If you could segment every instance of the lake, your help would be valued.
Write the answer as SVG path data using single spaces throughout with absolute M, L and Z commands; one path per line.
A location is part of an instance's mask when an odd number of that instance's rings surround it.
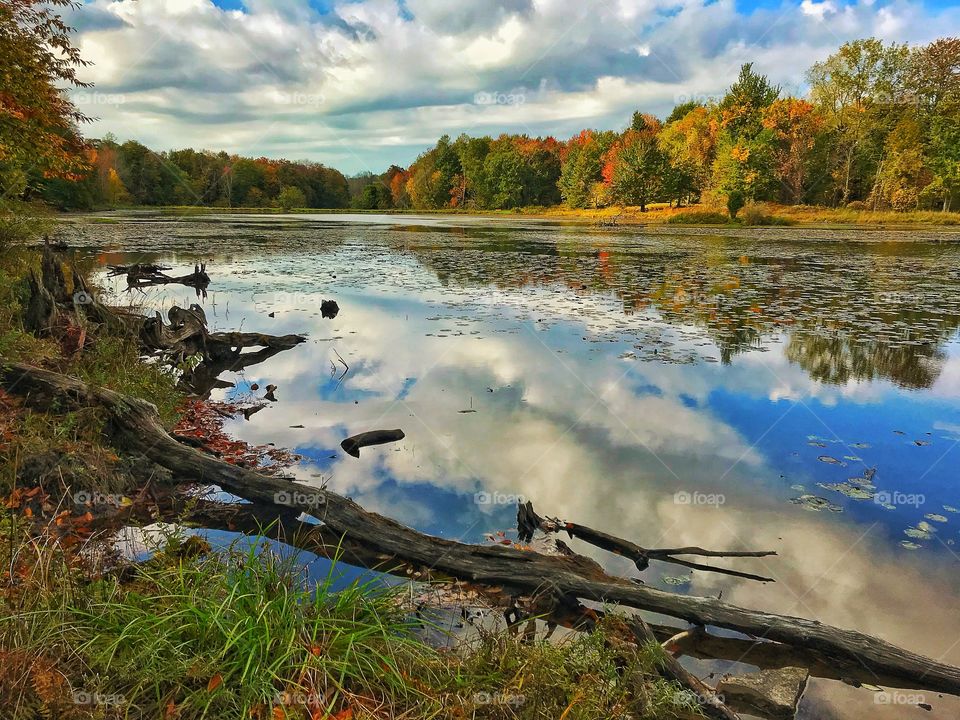
M 105 263 L 163 262 L 180 274 L 205 261 L 212 281 L 205 299 L 177 285 L 127 295 L 124 282 L 110 281 L 115 302 L 136 302 L 150 309 L 201 302 L 213 329 L 308 334 L 308 342 L 225 379 L 234 386 L 213 391 L 214 399 L 249 399 L 252 384 L 275 384 L 277 401 L 248 420 L 229 421 L 227 431 L 252 443 L 289 447 L 304 458 L 290 472 L 426 532 L 477 543 L 500 530 L 515 538 L 516 498 L 530 499 L 538 512 L 595 527 L 650 547 L 699 546 L 714 549 L 777 551 L 774 557 L 715 562 L 777 579 L 764 584 L 655 563 L 641 577 L 649 585 L 677 592 L 717 596 L 737 605 L 806 617 L 860 630 L 953 664 L 960 664 L 958 443 L 960 439 L 960 250 L 959 235 L 927 233 L 916 243 L 904 233 L 785 229 L 736 233 L 655 228 L 598 228 L 526 219 L 349 215 L 157 217 L 145 214 L 70 221 L 63 234 Z M 402 427 L 406 439 L 349 457 L 338 446 L 351 433 Z M 571 546 L 601 561 L 612 572 L 637 575 L 629 563 L 570 541 Z M 832 682 L 835 717 L 865 693 Z M 341 311 L 333 321 L 320 316 L 321 300 L 336 299 Z M 924 717 L 954 717 L 955 710 L 938 708 Z M 897 709 L 881 708 L 870 717 L 899 717 Z

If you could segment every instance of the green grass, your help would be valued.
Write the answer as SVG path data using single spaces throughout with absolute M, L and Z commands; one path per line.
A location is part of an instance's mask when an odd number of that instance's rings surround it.
M 81 379 L 86 382 L 147 400 L 156 406 L 163 422 L 170 427 L 176 421 L 183 396 L 177 389 L 175 377 L 159 367 L 141 362 L 136 338 L 111 335 L 90 326 L 86 327 L 86 340 L 81 351 L 67 354 L 57 337 L 64 328 L 58 328 L 51 336 L 39 338 L 24 330 L 22 319 L 28 296 L 27 278 L 31 272 L 39 274 L 40 252 L 24 247 L 0 248 L 0 359 L 42 366 Z M 0 497 L 10 492 L 25 461 L 33 456 L 51 453 L 78 460 L 68 462 L 75 468 L 85 468 L 82 477 L 86 489 L 108 492 L 123 490 L 121 477 L 110 469 L 116 458 L 103 444 L 102 434 L 104 414 L 94 407 L 74 412 L 47 412 L 4 405 L 0 410 L 7 415 L 0 422 Z M 70 314 L 63 323 L 83 322 Z M 90 267 L 78 267 L 81 272 L 89 272 Z M 27 241 L 38 238 L 20 237 Z
M 485 632 L 455 653 L 426 647 L 414 634 L 415 625 L 396 600 L 401 589 L 372 581 L 335 588 L 336 566 L 314 587 L 307 584 L 297 557 L 282 559 L 260 544 L 203 555 L 203 543 L 170 537 L 166 546 L 122 583 L 116 576 L 97 577 L 81 562 L 7 513 L 0 518 L 0 689 L 13 720 L 40 718 L 163 718 L 173 707 L 179 720 L 206 718 L 306 718 L 311 708 L 321 717 L 352 711 L 352 718 L 425 720 L 452 717 L 503 720 L 689 717 L 695 705 L 688 695 L 656 676 L 660 647 L 625 648 L 605 627 L 558 642 L 525 642 L 507 633 Z

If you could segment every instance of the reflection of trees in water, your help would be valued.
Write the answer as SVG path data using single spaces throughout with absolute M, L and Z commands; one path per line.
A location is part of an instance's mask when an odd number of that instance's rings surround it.
M 790 336 L 785 352 L 787 358 L 801 366 L 813 379 L 824 382 L 842 384 L 852 380 L 887 378 L 903 387 L 912 388 L 922 388 L 931 386 L 941 372 L 946 355 L 934 345 L 895 345 L 881 340 L 857 339 L 846 337 L 824 337 L 802 332 L 795 332 Z
M 465 246 L 412 252 L 446 284 L 469 286 L 481 284 L 503 288 L 566 285 L 575 296 L 612 292 L 622 300 L 626 316 L 654 312 L 669 324 L 695 324 L 705 329 L 727 364 L 738 354 L 758 349 L 775 336 L 787 335 L 786 357 L 819 381 L 833 383 L 884 378 L 908 388 L 929 387 L 940 374 L 946 356 L 939 347 L 960 328 L 960 281 L 949 269 L 955 250 L 946 262 L 943 250 L 927 246 L 860 248 L 830 245 L 813 255 L 809 245 L 776 245 L 759 250 L 753 245 L 745 246 L 752 255 L 741 255 L 734 243 L 709 243 L 697 248 L 667 245 L 661 248 L 585 250 L 582 245 Z

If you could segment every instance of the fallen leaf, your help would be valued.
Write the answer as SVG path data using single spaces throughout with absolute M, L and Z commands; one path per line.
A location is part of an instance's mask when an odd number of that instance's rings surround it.
M 223 678 L 219 673 L 210 678 L 207 687 L 207 692 L 212 692 L 218 688 L 222 684 Z

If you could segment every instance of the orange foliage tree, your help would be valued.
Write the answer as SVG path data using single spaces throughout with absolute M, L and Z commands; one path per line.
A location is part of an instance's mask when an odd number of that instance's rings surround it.
M 763 127 L 774 132 L 773 157 L 775 161 L 774 174 L 786 190 L 790 202 L 797 203 L 802 201 L 810 166 L 810 158 L 824 125 L 824 118 L 814 105 L 805 100 L 789 97 L 775 101 L 763 111 Z
M 79 7 L 75 0 L 3 0 L 0 4 L 0 192 L 9 197 L 22 194 L 26 190 L 28 174 L 38 172 L 44 176 L 77 179 L 86 166 L 82 141 L 76 129 L 77 124 L 87 120 L 65 95 L 64 87 L 88 87 L 77 76 L 77 69 L 87 65 L 71 42 L 71 29 L 57 12 L 59 8 Z

